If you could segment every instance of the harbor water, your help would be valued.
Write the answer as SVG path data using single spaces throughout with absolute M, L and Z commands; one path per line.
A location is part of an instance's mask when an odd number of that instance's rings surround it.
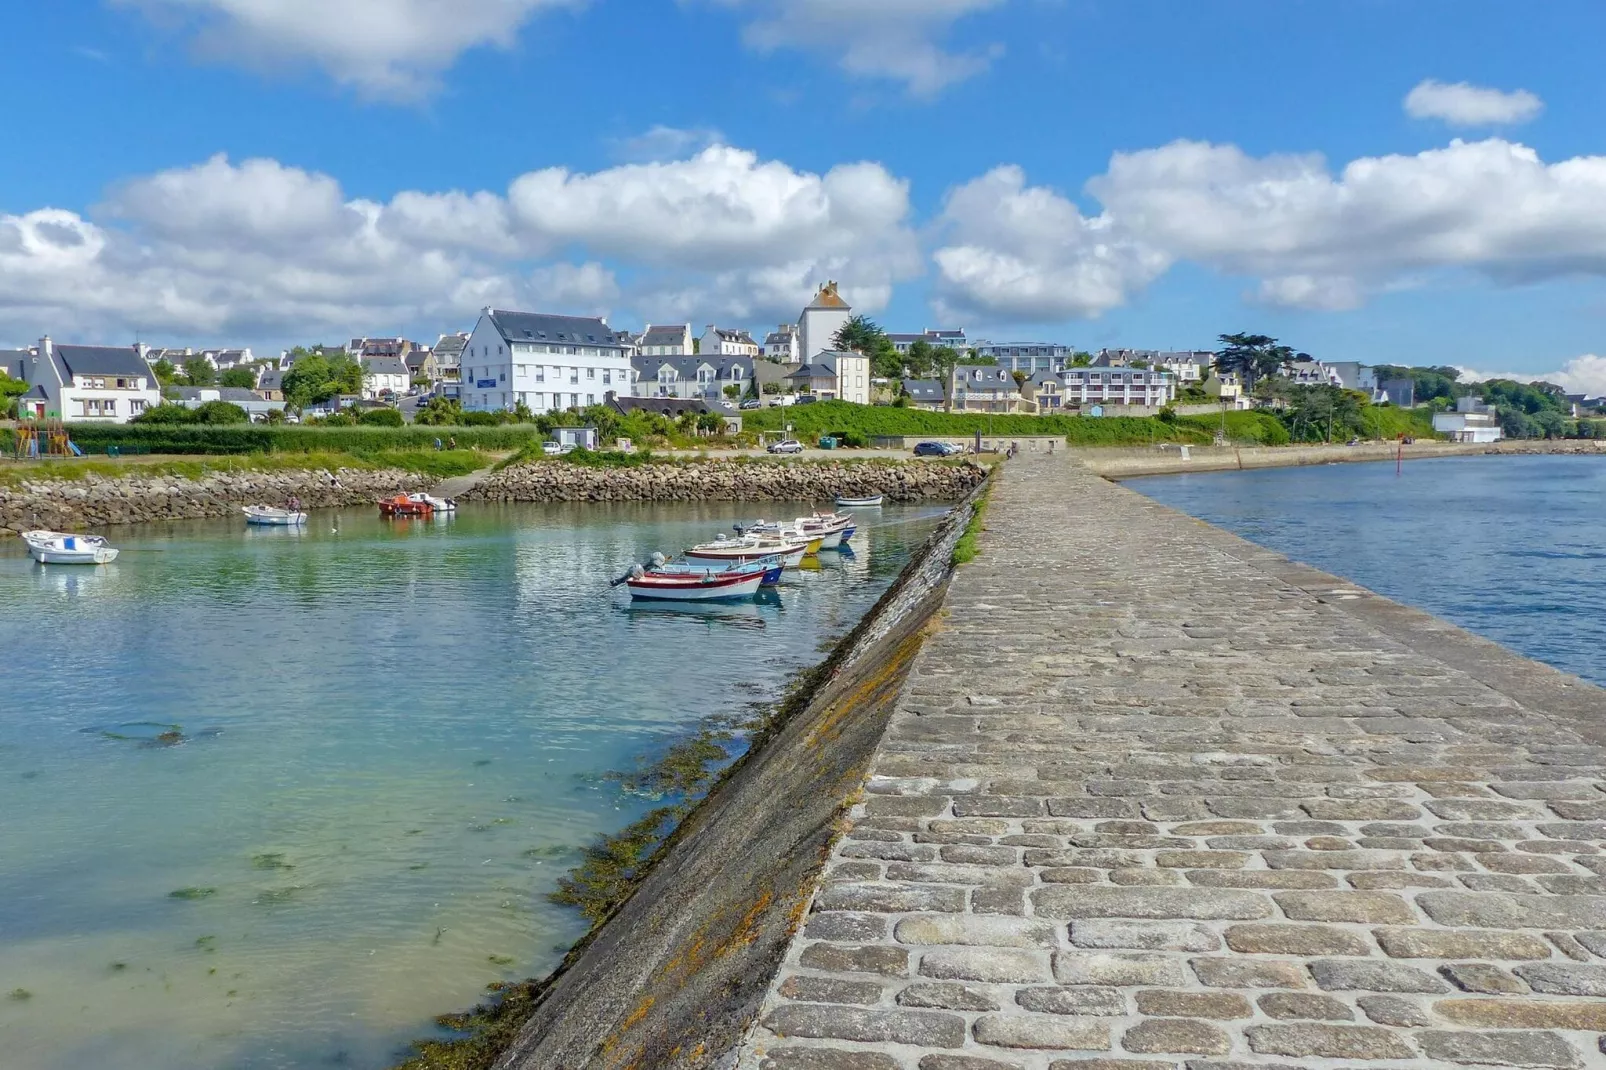
M 1393 464 L 1366 463 L 1133 479 L 1127 485 L 1157 500 L 1289 556 L 1436 615 L 1529 657 L 1606 686 L 1606 617 L 1598 608 L 1606 598 L 1606 462 L 1597 457 L 1540 455 L 1449 458 Z
M 583 845 L 630 822 L 657 803 L 627 794 L 607 775 L 660 752 L 708 715 L 737 713 L 770 697 L 859 620 L 943 516 L 940 505 L 862 511 L 853 554 L 823 553 L 770 596 L 726 606 L 635 606 L 607 581 L 655 550 L 674 551 L 754 516 L 755 506 L 708 504 L 471 507 L 439 521 L 382 522 L 370 510 L 315 513 L 305 533 L 217 520 L 111 531 L 122 558 L 105 567 L 36 566 L 12 539 L 0 553 L 0 1062 L 10 1070 L 259 1070 L 391 1066 L 439 1013 L 473 1005 L 488 982 L 545 974 L 585 928 L 576 914 L 545 899 Z M 764 513 L 789 517 L 809 507 L 766 505 Z

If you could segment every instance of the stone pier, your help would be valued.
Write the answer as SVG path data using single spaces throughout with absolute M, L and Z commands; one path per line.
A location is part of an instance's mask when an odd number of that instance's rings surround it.
M 1063 455 L 1023 455 L 1006 465 L 992 494 L 980 558 L 960 569 L 871 761 L 869 777 L 738 1058 L 742 1070 L 1165 1070 L 1240 1067 L 1606 1067 L 1606 692 L 1179 514 L 1090 474 Z

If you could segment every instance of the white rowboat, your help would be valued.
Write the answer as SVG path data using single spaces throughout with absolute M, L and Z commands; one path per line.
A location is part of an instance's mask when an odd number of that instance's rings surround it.
M 694 559 L 730 561 L 758 561 L 766 557 L 779 557 L 786 568 L 797 568 L 801 563 L 808 549 L 808 543 L 756 536 L 742 536 L 732 539 L 721 533 L 714 542 L 697 545 L 686 551 L 686 557 Z
M 267 526 L 295 526 L 305 524 L 308 515 L 304 512 L 258 505 L 251 505 L 242 508 L 248 524 Z
M 768 568 L 761 565 L 754 568 L 735 570 L 720 573 L 688 574 L 653 572 L 628 578 L 626 583 L 634 600 L 711 601 L 750 597 L 757 593 Z
M 864 497 L 839 497 L 835 499 L 836 506 L 840 508 L 876 508 L 882 506 L 884 499 L 884 495 L 873 495 Z
M 118 558 L 119 550 L 108 546 L 103 537 L 53 532 L 40 530 L 22 533 L 22 537 L 32 558 L 42 564 L 87 564 L 96 565 L 110 563 Z

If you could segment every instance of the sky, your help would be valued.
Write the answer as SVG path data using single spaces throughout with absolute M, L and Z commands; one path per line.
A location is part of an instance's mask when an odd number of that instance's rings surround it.
M 0 6 L 0 106 L 8 159 L 0 174 L 0 346 L 38 340 L 278 348 L 369 335 L 434 336 L 471 327 L 482 306 L 606 316 L 615 327 L 679 321 L 763 330 L 794 319 L 818 285 L 833 278 L 856 309 L 893 331 L 962 326 L 972 338 L 1099 347 L 1212 348 L 1222 332 L 1263 332 L 1323 359 L 1461 366 L 1606 392 L 1606 78 L 1606 4 L 1587 0 L 1069 0 L 58 0 Z

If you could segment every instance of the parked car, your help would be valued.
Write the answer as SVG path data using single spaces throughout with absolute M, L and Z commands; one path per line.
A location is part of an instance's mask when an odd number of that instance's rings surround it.
M 748 399 L 742 401 L 738 408 L 742 410 L 754 410 L 759 409 L 763 406 L 763 402 L 758 399 Z
M 563 456 L 577 448 L 572 444 L 566 444 L 550 440 L 542 443 L 542 450 L 545 455 L 552 456 Z
M 770 454 L 800 454 L 804 449 L 803 443 L 790 438 L 770 444 L 767 449 Z
M 961 452 L 960 448 L 944 442 L 928 441 L 917 443 L 913 450 L 913 455 L 917 457 L 927 456 L 940 457 L 946 457 Z
M 800 395 L 796 397 L 795 404 L 801 405 L 814 403 L 817 399 L 815 395 Z

